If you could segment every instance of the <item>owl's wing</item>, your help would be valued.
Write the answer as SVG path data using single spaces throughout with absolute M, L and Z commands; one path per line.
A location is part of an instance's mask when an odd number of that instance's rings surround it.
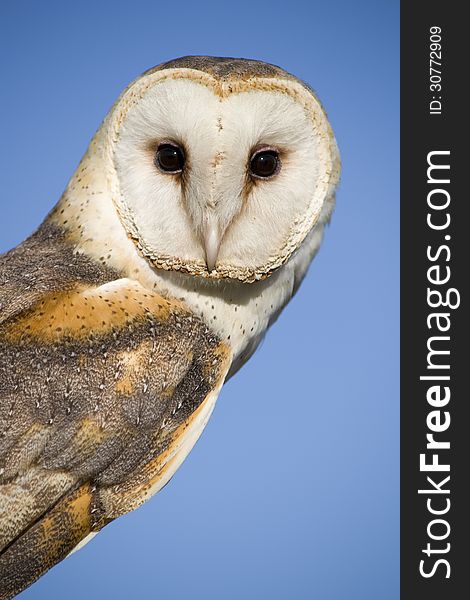
M 82 283 L 64 292 L 50 291 L 37 294 L 31 303 L 0 323 L 0 598 L 12 597 L 69 554 L 80 542 L 115 518 L 137 507 L 166 483 L 192 447 L 207 421 L 230 364 L 230 350 L 202 322 L 179 303 L 167 301 L 130 279 L 121 279 L 94 286 Z

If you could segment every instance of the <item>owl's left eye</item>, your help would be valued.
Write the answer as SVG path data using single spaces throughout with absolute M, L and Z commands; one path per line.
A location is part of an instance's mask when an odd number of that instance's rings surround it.
M 175 144 L 163 143 L 158 146 L 155 157 L 155 164 L 163 171 L 171 173 L 178 173 L 182 171 L 185 163 L 185 158 L 183 150 Z
M 251 157 L 250 162 L 250 174 L 256 178 L 265 179 L 272 177 L 280 171 L 280 161 L 279 154 L 276 150 L 268 148 L 257 150 Z

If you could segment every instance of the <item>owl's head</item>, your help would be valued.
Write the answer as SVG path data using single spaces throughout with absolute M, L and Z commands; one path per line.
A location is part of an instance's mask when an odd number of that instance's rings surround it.
M 264 279 L 289 259 L 312 229 L 329 218 L 334 204 L 334 192 L 339 176 L 339 158 L 336 143 L 322 106 L 312 91 L 299 80 L 277 67 L 256 61 L 224 58 L 186 57 L 162 65 L 147 72 L 128 87 L 119 99 L 104 124 L 104 140 L 112 197 L 124 227 L 142 254 L 156 268 L 181 271 L 209 278 L 232 278 L 248 282 Z

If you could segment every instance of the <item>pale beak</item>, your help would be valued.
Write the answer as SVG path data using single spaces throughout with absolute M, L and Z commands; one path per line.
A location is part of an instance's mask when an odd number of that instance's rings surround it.
M 207 223 L 204 235 L 204 242 L 206 259 L 206 263 L 208 271 L 211 272 L 215 267 L 220 247 L 221 238 L 218 227 L 211 223 Z

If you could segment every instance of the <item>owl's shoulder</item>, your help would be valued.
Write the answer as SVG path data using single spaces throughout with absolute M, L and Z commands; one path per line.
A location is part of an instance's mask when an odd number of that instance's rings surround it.
M 67 238 L 64 231 L 46 222 L 39 227 L 37 231 L 16 247 L 0 256 L 0 324 L 35 305 L 40 298 L 48 293 L 72 290 L 77 284 L 96 285 L 111 281 L 119 277 L 118 272 L 75 251 L 74 246 Z

